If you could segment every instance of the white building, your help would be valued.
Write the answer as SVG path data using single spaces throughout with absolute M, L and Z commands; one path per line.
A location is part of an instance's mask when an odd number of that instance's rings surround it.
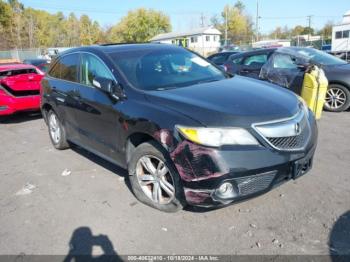
M 174 44 L 182 46 L 188 48 L 204 55 L 218 51 L 220 44 L 220 40 L 221 32 L 213 27 L 203 27 L 205 28 L 200 28 L 192 30 L 185 32 L 175 32 L 160 34 L 152 38 L 150 42 L 155 42 L 169 44 Z
M 350 10 L 344 14 L 342 24 L 334 26 L 333 28 L 332 35 L 332 52 L 346 51 L 350 51 Z
M 255 41 L 252 45 L 253 48 L 266 48 L 283 47 L 289 47 L 291 46 L 291 42 L 290 40 L 280 39 L 273 39 L 271 40 L 264 40 L 256 42 Z

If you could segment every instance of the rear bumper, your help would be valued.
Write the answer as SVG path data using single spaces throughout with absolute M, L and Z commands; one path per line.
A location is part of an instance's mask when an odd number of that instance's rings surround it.
M 26 111 L 39 110 L 40 108 L 40 95 L 32 96 L 18 97 L 14 97 L 0 91 L 0 115 L 10 115 L 16 113 L 14 112 L 22 111 Z

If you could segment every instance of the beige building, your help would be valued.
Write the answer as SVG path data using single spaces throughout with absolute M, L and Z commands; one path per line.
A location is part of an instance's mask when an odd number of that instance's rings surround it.
M 152 38 L 151 42 L 163 43 L 168 44 L 173 44 L 185 47 L 195 51 L 205 56 L 211 53 L 217 52 L 220 46 L 220 40 L 221 32 L 213 27 L 205 27 L 183 32 L 175 32 L 160 34 Z

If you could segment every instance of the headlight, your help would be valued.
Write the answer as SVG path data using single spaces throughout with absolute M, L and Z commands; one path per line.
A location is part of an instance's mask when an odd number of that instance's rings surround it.
M 303 109 L 307 117 L 309 116 L 309 110 L 308 106 L 303 98 L 299 96 L 297 96 L 302 105 L 302 109 Z
M 224 145 L 259 145 L 258 141 L 246 130 L 242 128 L 212 128 L 194 127 L 190 127 L 176 126 L 176 127 L 184 137 L 193 142 L 203 145 L 217 147 Z

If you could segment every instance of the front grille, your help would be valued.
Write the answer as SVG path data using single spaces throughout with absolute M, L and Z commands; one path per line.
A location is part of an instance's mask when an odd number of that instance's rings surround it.
M 279 149 L 286 150 L 290 150 L 305 147 L 303 146 L 307 143 L 309 136 L 309 128 L 304 128 L 299 135 L 294 136 L 282 137 L 267 137 L 267 140 L 275 147 Z
M 269 145 L 278 150 L 285 151 L 300 150 L 304 149 L 308 142 L 311 136 L 311 129 L 308 120 L 308 118 L 304 110 L 301 109 L 297 115 L 289 119 L 267 123 L 253 125 L 254 129 L 260 134 Z
M 245 196 L 259 192 L 265 190 L 269 188 L 272 182 L 275 177 L 277 172 L 273 171 L 274 172 L 269 172 L 252 176 L 247 177 L 235 178 L 234 180 L 236 183 L 239 191 L 239 195 L 241 196 Z

